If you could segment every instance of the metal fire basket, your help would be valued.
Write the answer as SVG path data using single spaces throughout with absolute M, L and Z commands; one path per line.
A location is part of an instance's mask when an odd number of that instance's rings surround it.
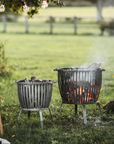
M 83 106 L 83 112 L 84 120 L 84 124 L 87 124 L 86 113 L 85 104 L 92 104 L 97 103 L 97 102 L 100 92 L 102 80 L 102 71 L 105 71 L 105 69 L 99 69 L 101 68 L 95 69 L 81 68 L 77 68 L 71 67 L 73 68 L 58 68 L 54 69 L 54 71 L 58 71 L 58 83 L 60 94 L 61 94 L 62 102 L 60 109 L 59 116 L 60 116 L 62 104 L 75 104 L 75 115 L 77 112 L 77 106 L 78 104 L 82 104 Z
M 51 99 L 52 93 L 52 84 L 56 82 L 55 81 L 47 80 L 43 80 L 40 82 L 32 82 L 30 79 L 29 82 L 25 82 L 24 80 L 19 80 L 21 81 L 15 81 L 16 84 L 17 82 L 17 91 L 19 102 L 21 107 L 19 115 L 17 120 L 18 122 L 22 111 L 23 110 L 28 111 L 28 117 L 30 120 L 30 111 L 39 111 L 40 118 L 41 124 L 42 129 L 43 127 L 43 123 L 42 110 L 49 110 L 50 114 L 52 118 L 52 122 L 53 120 L 53 118 L 49 107 Z

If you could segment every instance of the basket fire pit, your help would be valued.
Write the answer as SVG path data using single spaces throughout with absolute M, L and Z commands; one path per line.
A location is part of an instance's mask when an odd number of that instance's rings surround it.
M 77 106 L 78 104 L 82 104 L 83 106 L 83 112 L 84 120 L 84 124 L 87 124 L 86 113 L 85 104 L 92 104 L 97 103 L 97 102 L 100 92 L 102 80 L 102 71 L 105 71 L 105 69 L 100 69 L 100 64 L 93 63 L 92 65 L 87 68 L 73 68 L 75 67 L 69 68 L 58 68 L 54 69 L 54 71 L 58 71 L 58 83 L 60 94 L 61 94 L 62 102 L 60 109 L 60 111 L 59 116 L 60 116 L 62 104 L 71 104 L 75 104 L 75 115 L 77 112 Z
M 47 80 L 34 80 L 36 81 L 28 80 L 21 80 L 19 81 L 15 81 L 16 84 L 17 82 L 17 92 L 19 101 L 21 108 L 18 118 L 18 122 L 22 111 L 23 110 L 28 111 L 28 119 L 30 119 L 30 111 L 39 111 L 40 116 L 41 126 L 43 129 L 43 123 L 42 110 L 49 110 L 53 122 L 53 118 L 49 107 L 51 99 L 52 93 L 52 84 L 56 82 L 55 81 Z

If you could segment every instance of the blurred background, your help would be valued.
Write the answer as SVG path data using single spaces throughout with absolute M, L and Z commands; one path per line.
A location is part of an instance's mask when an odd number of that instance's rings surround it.
M 67 0 L 63 1 L 65 5 L 61 8 L 56 6 L 53 5 L 55 4 L 50 3 L 48 8 L 44 10 L 45 9 L 39 9 L 39 13 L 28 19 L 27 13 L 23 13 L 18 15 L 15 15 L 15 13 L 8 10 L 7 9 L 4 13 L 0 13 L 0 32 L 22 33 L 41 33 L 45 34 L 50 33 L 50 34 L 55 33 L 61 33 L 76 34 L 76 33 L 80 34 L 84 28 L 84 33 L 90 33 L 99 34 L 100 32 L 98 23 L 102 21 L 110 21 L 114 19 L 114 1 L 112 0 Z M 93 29 L 97 29 L 94 32 Z

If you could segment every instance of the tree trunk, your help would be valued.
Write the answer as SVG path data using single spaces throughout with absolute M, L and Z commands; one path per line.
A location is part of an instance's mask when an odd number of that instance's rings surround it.
M 103 0 L 97 0 L 96 4 L 97 8 L 97 21 L 99 22 L 103 20 L 102 15 L 102 10 L 103 4 Z

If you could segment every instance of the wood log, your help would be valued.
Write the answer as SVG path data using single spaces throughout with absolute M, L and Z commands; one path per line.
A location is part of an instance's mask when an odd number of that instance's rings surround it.
M 93 63 L 87 68 L 91 70 L 96 70 L 100 68 L 101 64 L 102 63 Z

